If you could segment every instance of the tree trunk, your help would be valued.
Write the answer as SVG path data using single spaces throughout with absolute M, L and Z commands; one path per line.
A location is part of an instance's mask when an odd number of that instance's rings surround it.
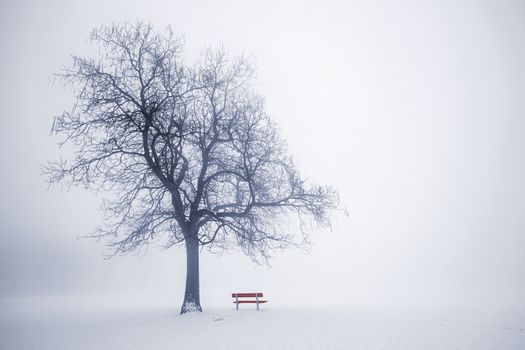
M 202 311 L 200 303 L 199 274 L 199 247 L 198 240 L 195 238 L 190 236 L 185 239 L 187 262 L 187 267 L 186 284 L 184 300 L 181 310 L 181 314 L 188 312 Z

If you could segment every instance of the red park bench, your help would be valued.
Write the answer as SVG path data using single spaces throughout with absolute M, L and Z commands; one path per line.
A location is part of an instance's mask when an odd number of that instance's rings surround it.
M 257 304 L 257 310 L 259 310 L 259 304 L 265 303 L 268 301 L 259 299 L 263 297 L 263 293 L 232 293 L 232 298 L 235 298 L 234 304 L 236 304 L 236 308 L 238 311 L 239 307 L 239 304 L 246 303 L 253 303 Z M 241 300 L 238 298 L 255 298 L 255 300 L 251 299 L 245 300 L 247 299 L 241 299 Z

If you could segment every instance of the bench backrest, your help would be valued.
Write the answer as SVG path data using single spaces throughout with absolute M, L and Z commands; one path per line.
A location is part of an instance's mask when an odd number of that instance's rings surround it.
M 232 293 L 232 297 L 234 298 L 243 297 L 263 297 L 263 293 Z

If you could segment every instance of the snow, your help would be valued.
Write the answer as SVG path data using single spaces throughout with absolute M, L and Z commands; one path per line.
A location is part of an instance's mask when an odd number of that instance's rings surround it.
M 233 306 L 206 307 L 203 313 L 178 314 L 179 307 L 175 304 L 161 306 L 156 299 L 136 301 L 121 299 L 117 301 L 109 298 L 27 298 L 5 299 L 0 302 L 0 349 L 51 349 L 55 350 L 68 349 L 127 349 L 247 349 L 401 349 L 406 350 L 483 349 L 525 349 L 525 313 L 514 311 L 481 311 L 422 309 L 388 309 L 356 307 L 290 307 L 265 304 L 259 312 L 247 305 L 237 312 Z

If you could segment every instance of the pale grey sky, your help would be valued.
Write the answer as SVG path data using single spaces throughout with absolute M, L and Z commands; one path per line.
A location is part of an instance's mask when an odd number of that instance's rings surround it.
M 525 284 L 525 129 L 525 6 L 519 1 L 302 1 L 116 1 L 95 1 L 5 1 L 0 4 L 0 103 L 2 107 L 0 235 L 0 294 L 9 295 L 153 291 L 173 298 L 175 306 L 183 299 L 184 258 L 182 249 L 161 252 L 153 247 L 144 259 L 134 256 L 102 261 L 103 245 L 76 237 L 87 234 L 100 220 L 97 196 L 78 189 L 68 193 L 55 188 L 48 190 L 39 168 L 41 164 L 60 155 L 53 138 L 48 137 L 53 115 L 71 107 L 70 95 L 59 85 L 50 84 L 51 74 L 70 62 L 70 54 L 88 55 L 91 51 L 86 39 L 94 27 L 115 22 L 141 20 L 153 23 L 159 30 L 168 25 L 186 38 L 186 59 L 193 60 L 204 47 L 222 44 L 233 52 L 254 54 L 258 68 L 258 89 L 267 99 L 267 105 L 305 176 L 313 181 L 336 186 L 351 217 L 336 216 L 332 231 L 312 232 L 313 247 L 309 256 L 296 251 L 275 252 L 272 268 L 256 267 L 239 253 L 227 253 L 220 258 L 202 257 L 202 304 L 225 302 L 221 295 L 239 289 L 268 291 L 274 300 L 321 303 L 336 289 L 339 294 L 331 298 L 352 304 L 415 305 L 479 305 L 524 306 Z

